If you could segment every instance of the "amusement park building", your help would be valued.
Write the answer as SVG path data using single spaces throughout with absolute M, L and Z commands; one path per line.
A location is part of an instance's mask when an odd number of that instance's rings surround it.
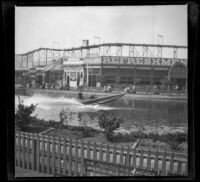
M 15 66 L 16 70 L 15 81 L 20 83 L 19 78 L 30 78 L 20 80 L 27 80 L 41 84 L 43 82 L 53 82 L 60 86 L 67 84 L 71 87 L 77 87 L 81 85 L 88 85 L 92 87 L 101 87 L 109 83 L 113 85 L 142 84 L 159 84 L 164 79 L 168 79 L 174 81 L 179 84 L 179 86 L 186 88 L 187 82 L 187 58 L 177 58 L 177 49 L 188 49 L 184 46 L 163 45 L 131 44 L 101 44 L 89 46 L 69 49 L 63 50 L 43 48 L 26 53 L 27 54 L 16 55 Z M 161 55 L 164 48 L 172 49 L 174 54 L 173 57 L 165 58 Z M 123 53 L 123 46 L 127 46 L 129 48 L 128 55 L 124 56 Z M 151 54 L 153 48 L 157 50 L 157 56 Z M 115 48 L 115 55 L 113 55 L 111 49 Z M 142 52 L 142 54 L 136 54 L 136 52 Z M 142 51 L 138 51 L 139 47 Z

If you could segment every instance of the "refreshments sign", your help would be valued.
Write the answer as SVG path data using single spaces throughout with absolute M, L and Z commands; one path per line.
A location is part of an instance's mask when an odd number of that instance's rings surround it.
M 113 57 L 103 56 L 102 59 L 102 64 L 110 64 L 127 65 L 153 65 L 170 66 L 176 63 L 177 62 L 182 63 L 186 65 L 187 65 L 187 59 L 182 59 L 164 58 L 151 58 L 145 57 L 147 58 L 139 57 Z

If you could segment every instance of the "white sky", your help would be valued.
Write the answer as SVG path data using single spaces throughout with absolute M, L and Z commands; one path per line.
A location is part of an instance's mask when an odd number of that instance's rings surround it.
M 178 5 L 174 6 L 170 5 L 166 5 L 162 6 L 115 6 L 105 7 L 101 6 L 95 7 L 22 7 L 15 7 L 15 45 L 16 53 L 19 54 L 42 47 L 55 48 L 59 48 L 59 45 L 52 42 L 59 42 L 61 48 L 68 48 L 81 46 L 82 40 L 89 39 L 90 44 L 94 44 L 94 36 L 101 37 L 101 43 L 119 42 L 122 43 L 148 43 L 157 44 L 158 40 L 157 35 L 159 34 L 163 35 L 164 39 L 163 44 L 187 45 L 187 5 Z

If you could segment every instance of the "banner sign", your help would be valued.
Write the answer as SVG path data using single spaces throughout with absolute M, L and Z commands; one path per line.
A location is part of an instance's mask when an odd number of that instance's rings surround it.
M 139 57 L 115 57 L 103 56 L 102 59 L 102 64 L 110 64 L 127 65 L 159 65 L 164 66 L 162 65 L 170 66 L 176 63 L 177 62 L 182 63 L 186 65 L 187 65 L 187 59 L 182 59 L 164 58 L 151 58 L 145 57 L 147 58 Z

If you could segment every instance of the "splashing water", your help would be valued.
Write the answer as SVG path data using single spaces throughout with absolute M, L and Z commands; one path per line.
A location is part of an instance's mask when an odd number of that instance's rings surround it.
M 40 119 L 50 120 L 54 119 L 53 120 L 59 121 L 59 115 L 61 110 L 73 112 L 79 112 L 77 113 L 84 112 L 95 112 L 101 110 L 111 110 L 115 108 L 101 105 L 84 105 L 74 98 L 68 98 L 62 97 L 56 98 L 37 94 L 30 97 L 24 96 L 20 96 L 20 100 L 23 101 L 23 102 L 25 106 L 29 106 L 32 104 L 37 104 L 36 110 L 34 111 L 33 115 L 37 114 Z M 18 104 L 18 99 L 16 95 L 15 98 L 15 103 Z
M 85 105 L 81 103 L 75 98 L 57 97 L 53 97 L 42 95 L 36 94 L 32 96 L 20 96 L 20 100 L 23 101 L 24 105 L 29 106 L 32 104 L 38 104 L 33 114 L 33 116 L 37 115 L 38 118 L 46 120 L 46 121 L 51 120 L 60 121 L 60 113 L 62 110 L 66 113 L 69 112 L 73 112 L 73 116 L 72 120 L 66 123 L 72 125 L 82 125 L 94 127 L 98 127 L 98 119 L 97 117 L 102 111 L 106 113 L 111 113 L 118 117 L 119 116 L 123 116 L 123 121 L 120 126 L 130 130 L 131 126 L 135 124 L 140 125 L 140 124 L 147 125 L 159 125 L 157 126 L 166 125 L 178 125 L 183 126 L 183 124 L 188 124 L 184 118 L 186 117 L 184 108 L 187 108 L 182 104 L 176 105 L 172 103 L 157 102 L 138 100 L 136 101 L 134 100 L 134 106 L 125 104 L 124 103 L 123 99 L 117 101 L 109 104 L 103 105 Z M 18 97 L 19 96 L 15 95 L 15 107 L 17 110 L 18 101 Z M 133 102 L 133 100 L 130 99 L 130 102 Z

